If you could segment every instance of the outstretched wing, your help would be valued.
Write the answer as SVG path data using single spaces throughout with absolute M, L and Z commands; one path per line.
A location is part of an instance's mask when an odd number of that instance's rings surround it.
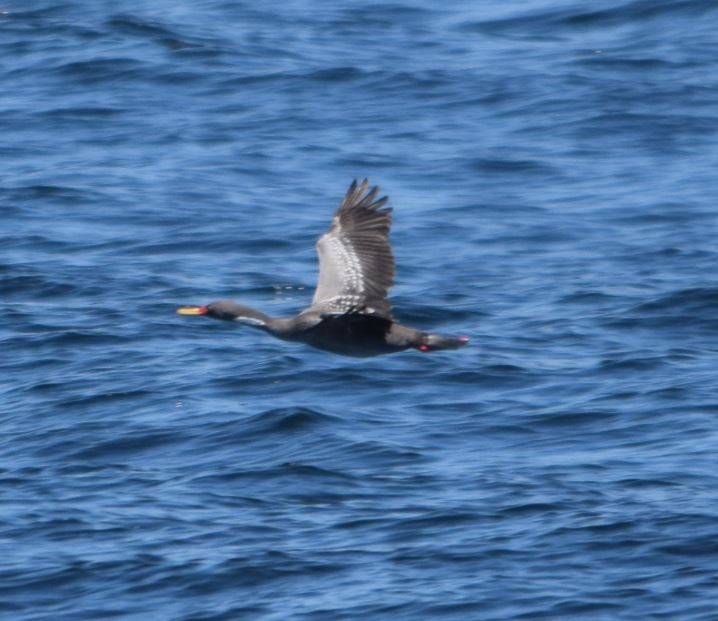
M 366 178 L 360 185 L 354 179 L 334 216 L 330 229 L 318 241 L 316 246 L 319 257 L 319 277 L 312 305 L 325 313 L 372 312 L 389 316 L 391 308 L 387 298 L 388 290 L 394 283 L 395 264 L 388 239 L 391 223 L 391 209 L 384 206 L 388 197 L 376 198 L 379 191 L 378 185 L 367 191 L 369 183 Z

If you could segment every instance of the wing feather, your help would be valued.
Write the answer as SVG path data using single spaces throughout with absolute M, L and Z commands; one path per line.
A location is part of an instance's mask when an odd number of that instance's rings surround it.
M 329 229 L 317 242 L 317 250 L 319 257 L 319 277 L 312 305 L 319 307 L 325 312 L 338 313 L 357 311 L 389 315 L 391 308 L 387 298 L 388 290 L 394 283 L 395 263 L 389 242 L 389 235 L 391 223 L 391 208 L 385 207 L 388 197 L 377 198 L 379 186 L 367 191 L 369 183 L 366 179 L 360 184 L 354 179 L 335 214 Z

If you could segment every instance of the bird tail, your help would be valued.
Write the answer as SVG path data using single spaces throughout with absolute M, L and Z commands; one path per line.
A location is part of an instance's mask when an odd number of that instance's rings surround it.
M 423 338 L 421 344 L 417 346 L 417 349 L 424 352 L 444 350 L 451 350 L 460 348 L 466 345 L 469 341 L 469 337 L 465 336 L 454 337 L 450 337 L 434 334 L 426 334 Z

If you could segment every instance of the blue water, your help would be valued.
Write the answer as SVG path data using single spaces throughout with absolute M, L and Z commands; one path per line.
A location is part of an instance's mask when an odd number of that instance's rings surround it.
M 0 617 L 15 621 L 98 619 L 209 620 L 718 620 L 718 175 L 718 5 L 712 0 L 581 0 L 334 2 L 3 0 L 0 4 L 0 579 Z M 366 176 L 383 187 L 394 208 L 393 242 L 398 268 L 392 299 L 398 319 L 423 329 L 472 337 L 461 351 L 426 354 L 414 351 L 371 359 L 341 358 L 227 323 L 174 315 L 174 307 L 230 297 L 277 315 L 291 315 L 310 301 L 316 276 L 315 242 L 352 178 Z

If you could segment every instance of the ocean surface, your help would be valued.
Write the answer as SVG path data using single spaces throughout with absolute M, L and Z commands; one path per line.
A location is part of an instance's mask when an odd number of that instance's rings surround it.
M 279 3 L 220 0 L 0 0 L 0 618 L 15 621 L 108 619 L 206 621 L 542 620 L 715 621 L 718 617 L 718 6 L 714 0 L 576 0 L 331 2 L 289 0 Z M 391 295 L 396 318 L 413 327 L 472 338 L 461 351 L 352 359 L 273 339 L 251 328 L 173 313 L 177 306 L 233 298 L 276 315 L 291 315 L 309 303 L 318 271 L 314 246 L 352 179 L 365 176 L 392 198 L 397 279 Z

